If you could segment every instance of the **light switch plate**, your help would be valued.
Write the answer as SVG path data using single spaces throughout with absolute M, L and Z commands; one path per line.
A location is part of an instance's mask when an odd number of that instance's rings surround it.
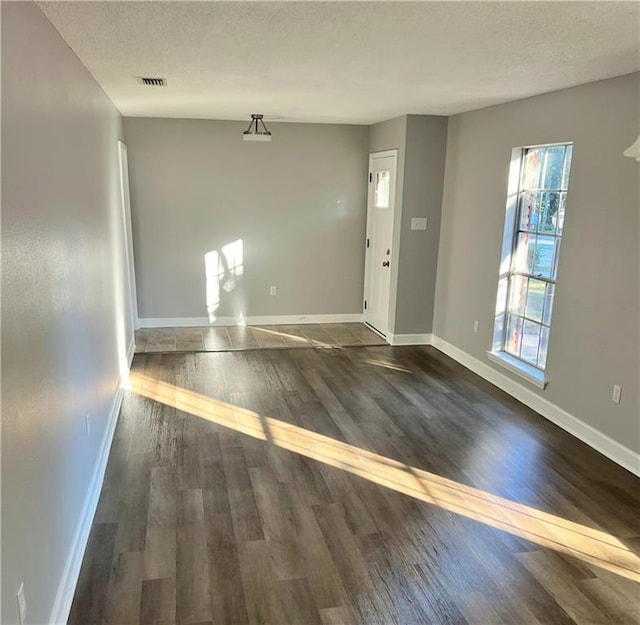
M 427 230 L 427 218 L 412 218 L 411 221 L 411 230 Z
M 614 385 L 613 387 L 612 400 L 614 403 L 619 404 L 621 403 L 622 389 L 623 388 L 619 385 Z

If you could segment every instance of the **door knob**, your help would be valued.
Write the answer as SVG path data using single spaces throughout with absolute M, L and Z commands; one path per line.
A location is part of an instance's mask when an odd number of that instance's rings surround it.
M 382 264 L 383 267 L 389 267 L 390 263 L 389 261 L 383 261 Z

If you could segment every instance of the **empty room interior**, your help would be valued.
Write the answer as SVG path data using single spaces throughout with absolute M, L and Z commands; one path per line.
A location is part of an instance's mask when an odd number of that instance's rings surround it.
M 640 625 L 640 2 L 614 1 L 108 2 L 3 0 L 1 7 L 2 272 L 1 325 L 1 625 Z

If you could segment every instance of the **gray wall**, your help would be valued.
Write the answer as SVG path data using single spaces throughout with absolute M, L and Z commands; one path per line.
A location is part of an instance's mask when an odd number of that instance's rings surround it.
M 548 389 L 536 392 L 623 445 L 640 451 L 638 390 L 639 216 L 638 183 L 640 164 L 622 156 L 622 152 L 637 136 L 639 127 L 638 74 L 593 83 L 450 118 L 435 308 L 435 334 L 493 367 L 484 354 L 490 348 L 504 219 L 509 159 L 513 147 L 573 140 L 574 146 L 565 228 L 559 263 L 558 284 L 547 365 Z M 625 386 L 621 405 L 610 402 L 613 383 Z M 474 335 L 473 320 L 480 320 L 480 332 Z
M 398 149 L 394 237 L 394 244 L 397 254 L 397 266 L 392 272 L 390 328 L 394 334 L 431 333 L 432 329 L 438 249 L 447 131 L 447 118 L 435 116 L 406 115 L 371 126 L 369 146 L 370 152 Z M 411 231 L 411 219 L 415 217 L 426 217 L 428 221 L 428 231 Z
M 428 333 L 432 332 L 438 250 L 447 136 L 447 117 L 408 115 L 407 119 L 399 266 L 395 326 L 395 334 Z M 428 221 L 428 231 L 411 231 L 411 221 L 412 217 L 426 217 Z
M 117 157 L 117 140 L 121 133 L 121 119 L 114 107 L 33 2 L 2 2 L 2 16 L 2 618 L 3 625 L 17 624 L 15 593 L 21 581 L 25 583 L 29 623 L 47 623 L 75 532 L 119 380 L 117 325 L 125 324 L 121 293 L 122 276 Z M 91 434 L 85 434 L 85 413 L 91 413 Z
M 220 289 L 220 303 L 215 316 L 361 313 L 363 288 L 368 128 L 364 126 L 268 123 L 273 135 L 272 143 L 249 143 L 241 140 L 246 123 L 221 121 L 128 118 L 123 122 L 129 154 L 139 313 L 140 318 L 206 317 L 205 255 L 239 239 L 243 244 L 243 276 L 226 284 L 231 290 Z M 277 285 L 277 297 L 269 296 L 269 286 Z

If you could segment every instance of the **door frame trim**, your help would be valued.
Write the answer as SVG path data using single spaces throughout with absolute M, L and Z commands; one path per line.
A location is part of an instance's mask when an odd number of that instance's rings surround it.
M 128 162 L 128 149 L 126 144 L 118 139 L 119 186 L 120 190 L 121 211 L 123 219 L 124 255 L 124 262 L 127 275 L 126 279 L 127 295 L 131 317 L 132 331 L 140 328 L 137 301 L 137 288 L 135 270 L 130 194 L 130 186 Z
M 388 329 L 384 332 L 377 330 L 380 335 L 387 337 L 392 335 L 395 323 L 395 313 L 397 289 L 400 235 L 401 199 L 399 195 L 399 149 L 393 149 L 369 152 L 368 173 L 372 172 L 373 161 L 377 159 L 395 157 L 395 172 L 392 191 L 393 195 L 392 225 L 391 264 L 390 270 L 389 305 L 387 316 Z M 365 239 L 368 235 L 369 213 L 372 201 L 373 181 L 368 181 L 366 226 Z M 364 296 L 363 301 L 363 319 L 365 318 L 364 301 L 368 295 L 366 289 L 368 285 L 369 270 L 365 248 Z

